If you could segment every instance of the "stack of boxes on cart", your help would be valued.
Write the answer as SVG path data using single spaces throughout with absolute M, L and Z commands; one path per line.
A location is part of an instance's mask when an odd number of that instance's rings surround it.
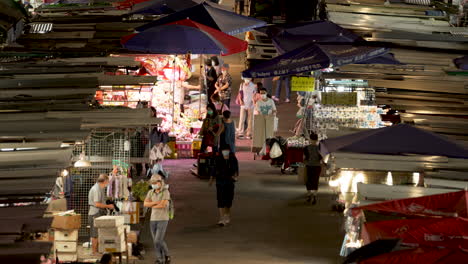
M 127 234 L 130 234 L 130 226 L 124 224 L 125 220 L 125 216 L 102 216 L 95 219 L 94 227 L 98 228 L 99 246 L 99 252 L 104 253 L 106 252 L 111 253 L 122 252 L 131 251 L 127 244 Z

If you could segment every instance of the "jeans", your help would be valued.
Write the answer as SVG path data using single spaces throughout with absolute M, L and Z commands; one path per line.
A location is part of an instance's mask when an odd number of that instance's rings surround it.
M 286 92 L 286 99 L 290 99 L 291 88 L 290 85 L 290 76 L 283 76 L 277 81 L 276 82 L 276 90 L 275 97 L 279 99 L 280 98 L 281 90 L 281 86 L 284 80 Z
M 245 106 L 241 106 L 240 109 L 240 116 L 239 123 L 237 131 L 239 135 L 244 135 L 244 132 L 246 136 L 252 136 L 253 118 L 253 110 L 255 109 L 247 109 L 243 107 Z M 247 129 L 245 129 L 245 121 L 247 121 Z
M 170 256 L 168 248 L 166 243 L 164 239 L 168 224 L 168 221 L 150 221 L 150 224 L 151 232 L 153 240 L 157 261 L 164 263 L 166 258 Z

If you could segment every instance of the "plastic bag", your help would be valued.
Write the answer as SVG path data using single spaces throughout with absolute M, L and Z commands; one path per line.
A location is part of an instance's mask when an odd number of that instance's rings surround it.
M 267 155 L 267 150 L 266 143 L 264 143 L 262 148 L 259 153 L 259 156 L 263 156 Z
M 273 130 L 274 132 L 278 131 L 279 119 L 279 118 L 275 116 L 273 120 Z
M 270 151 L 270 157 L 273 159 L 280 157 L 282 154 L 281 148 L 280 148 L 279 144 L 275 142 L 272 147 Z

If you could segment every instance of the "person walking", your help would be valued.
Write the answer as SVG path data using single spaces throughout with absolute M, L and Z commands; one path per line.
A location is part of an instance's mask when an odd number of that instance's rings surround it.
M 235 143 L 235 123 L 231 118 L 231 112 L 227 110 L 223 112 L 223 121 L 224 129 L 220 137 L 220 149 L 224 148 L 229 147 L 231 153 L 235 153 L 236 152 Z
M 252 135 L 253 117 L 254 108 L 255 106 L 254 101 L 254 97 L 256 93 L 256 88 L 254 83 L 253 83 L 251 78 L 244 78 L 244 82 L 240 85 L 240 89 L 239 93 L 241 93 L 240 102 L 241 107 L 240 108 L 240 114 L 239 123 L 237 131 L 238 136 L 241 138 L 245 136 L 247 139 L 251 139 Z M 247 122 L 247 129 L 244 127 Z
M 239 170 L 238 161 L 235 155 L 231 152 L 229 147 L 224 147 L 221 151 L 221 155 L 218 154 L 215 159 L 215 163 L 212 175 L 210 176 L 209 186 L 212 186 L 216 180 L 217 206 L 219 210 L 219 218 L 218 225 L 222 227 L 230 224 L 231 220 L 231 208 L 233 203 L 235 187 L 235 182 L 237 181 L 239 174 Z
M 229 73 L 229 66 L 228 64 L 224 64 L 221 68 L 221 76 L 220 74 L 215 85 L 216 90 L 215 93 L 219 94 L 220 99 L 223 104 L 229 108 L 230 108 L 230 103 L 232 90 L 231 85 L 232 87 L 232 78 L 230 74 Z
M 222 118 L 218 114 L 218 113 L 214 104 L 207 104 L 207 112 L 206 117 L 203 121 L 203 123 L 199 134 L 202 138 L 202 143 L 200 151 L 201 153 L 205 152 L 208 146 L 210 146 L 213 148 L 213 152 L 217 152 L 218 150 L 220 136 L 224 129 Z
M 306 184 L 306 191 L 307 189 L 306 201 L 315 205 L 317 202 L 317 194 L 319 185 L 319 181 L 322 168 L 322 157 L 319 151 L 318 146 L 318 136 L 314 133 L 310 133 L 310 144 L 304 148 L 304 163 L 306 166 L 306 177 L 307 175 Z
M 155 174 L 150 180 L 152 190 L 149 191 L 144 202 L 144 206 L 151 209 L 150 228 L 156 255 L 156 264 L 170 264 L 171 258 L 167 245 L 164 239 L 170 218 L 169 205 L 171 198 L 169 190 L 165 186 L 165 182 L 162 176 Z
M 98 232 L 94 225 L 94 220 L 99 217 L 105 215 L 104 209 L 115 209 L 113 204 L 106 205 L 106 198 L 105 189 L 109 183 L 108 175 L 104 174 L 100 174 L 96 182 L 90 190 L 88 196 L 88 203 L 89 207 L 88 218 L 88 223 L 90 227 L 90 234 L 92 246 L 92 255 L 98 255 L 98 247 L 99 249 L 98 240 Z
M 280 100 L 282 85 L 283 84 L 284 84 L 286 100 L 283 102 L 288 103 L 290 102 L 291 87 L 290 80 L 291 80 L 290 76 L 282 76 L 277 79 L 276 82 L 276 88 L 275 95 L 271 98 L 277 102 L 281 101 Z

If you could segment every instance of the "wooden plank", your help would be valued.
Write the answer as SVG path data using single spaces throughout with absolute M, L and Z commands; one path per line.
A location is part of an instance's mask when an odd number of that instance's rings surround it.
M 14 135 L 4 136 L 0 136 L 0 140 L 29 140 L 48 141 L 52 140 L 65 141 L 71 141 L 73 142 L 78 140 L 82 140 L 89 135 L 89 131 L 57 131 L 46 133 L 32 133 L 25 131 L 20 133 L 16 132 Z
M 379 184 L 369 184 L 357 183 L 358 192 L 358 196 L 362 199 L 379 200 L 389 200 L 420 197 L 423 196 L 439 194 L 460 191 L 455 189 L 428 188 L 408 186 L 391 186 Z
M 20 178 L 33 178 L 38 177 L 36 178 L 45 177 L 55 177 L 59 175 L 59 171 L 58 169 L 48 168 L 25 168 L 23 169 L 14 168 L 10 169 L 6 169 L 0 170 L 0 179 L 11 178 L 9 179 Z
M 94 31 L 76 31 L 72 32 L 51 32 L 43 34 L 26 34 L 21 36 L 21 39 L 30 41 L 33 40 L 42 40 L 40 39 L 49 40 L 70 39 L 90 39 L 94 37 L 96 32 Z
M 443 170 L 439 170 L 437 171 L 428 171 L 426 172 L 426 176 L 432 178 L 445 179 L 460 180 L 464 181 L 468 180 L 468 172 L 466 171 L 455 171 Z
M 4 121 L 0 120 L 0 135 L 11 134 L 18 131 L 19 132 L 27 131 L 30 133 L 45 133 L 53 131 L 79 131 L 81 126 L 82 119 L 78 118 L 72 118 L 68 119 L 55 119 L 33 120 L 24 120 L 23 122 L 9 121 Z
M 380 87 L 401 89 L 405 90 L 426 91 L 445 93 L 453 93 L 464 94 L 466 93 L 465 88 L 466 83 L 460 82 L 429 82 L 417 80 L 392 81 L 384 80 L 369 80 L 369 85 L 373 87 Z
M 69 87 L 86 88 L 97 87 L 98 83 L 97 78 L 73 78 L 65 79 L 61 78 L 53 79 L 42 80 L 34 79 L 0 79 L 0 87 L 3 89 L 34 88 L 38 88 L 42 87 L 47 88 L 62 88 Z
M 57 88 L 51 89 L 47 88 L 37 89 L 26 89 L 28 88 L 8 89 L 6 90 L 0 89 L 0 100 L 4 100 L 6 99 L 10 100 L 14 98 L 18 99 L 31 100 L 37 100 L 40 98 L 49 97 L 49 100 L 66 96 L 70 97 L 71 95 L 75 98 L 85 98 L 90 95 L 94 95 L 97 89 L 93 87 L 85 87 L 81 88 Z
M 442 107 L 446 108 L 463 109 L 468 109 L 468 105 L 465 105 L 464 102 L 442 102 L 423 100 L 425 101 L 413 100 L 397 99 L 387 98 L 377 97 L 376 99 L 376 103 L 379 104 L 384 104 L 394 106 L 392 105 L 397 105 L 401 107 L 408 106 L 412 106 L 419 107 L 417 106 L 430 107 Z M 399 109 L 403 109 L 405 108 L 401 108 Z
M 446 102 L 452 102 L 462 104 L 464 104 L 464 100 L 459 98 L 444 97 L 436 96 L 428 96 L 408 95 L 401 94 L 385 93 L 377 93 L 375 94 L 377 99 L 409 99 L 421 101 L 425 101 Z
M 60 148 L 62 149 L 44 150 L 40 150 L 18 151 L 11 151 L 3 152 L 5 151 L 0 152 L 0 164 L 25 163 L 29 162 L 33 162 L 37 160 L 40 161 L 58 162 L 66 164 L 70 162 L 72 155 L 72 148 Z
M 468 189 L 468 181 L 460 181 L 448 180 L 429 178 L 425 178 L 424 181 L 425 185 L 432 188 L 442 188 L 459 189 L 461 190 Z
M 60 141 L 45 141 L 43 142 L 30 142 L 10 143 L 0 143 L 0 149 L 7 149 L 14 148 L 12 149 L 23 148 L 30 148 L 51 149 L 57 149 L 61 147 L 62 142 Z

